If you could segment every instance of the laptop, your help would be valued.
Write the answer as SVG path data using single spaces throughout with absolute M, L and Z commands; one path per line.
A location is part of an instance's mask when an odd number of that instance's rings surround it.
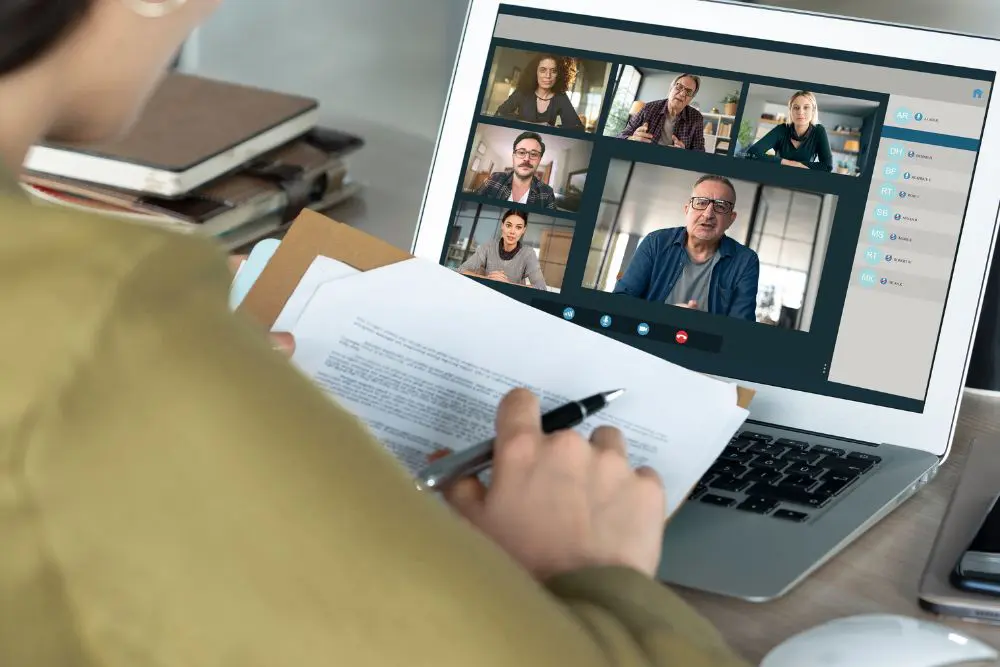
M 929 482 L 949 454 L 996 233 L 1000 163 L 1000 115 L 993 91 L 1000 54 L 997 40 L 752 5 L 704 0 L 614 3 L 597 0 L 472 0 L 412 250 L 523 302 L 686 367 L 755 389 L 749 419 L 665 529 L 660 579 L 665 583 L 758 602 L 779 598 Z M 558 344 L 512 331 L 512 345 Z

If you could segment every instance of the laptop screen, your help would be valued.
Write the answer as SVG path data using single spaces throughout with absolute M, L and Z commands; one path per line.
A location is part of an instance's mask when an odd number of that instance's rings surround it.
M 501 5 L 468 144 L 440 263 L 535 307 L 693 369 L 720 376 L 916 412 L 922 412 L 993 82 L 992 73 L 808 47 L 803 36 L 789 35 L 787 43 L 746 39 L 568 14 Z

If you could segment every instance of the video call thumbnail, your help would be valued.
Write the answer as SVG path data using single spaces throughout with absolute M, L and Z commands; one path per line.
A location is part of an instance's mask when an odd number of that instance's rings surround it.
M 497 46 L 491 64 L 483 106 L 480 112 L 484 115 L 590 133 L 596 130 L 612 67 L 608 62 L 577 58 L 553 52 L 538 52 Z
M 665 308 L 681 307 L 798 331 L 809 331 L 837 204 L 835 195 L 786 188 L 674 168 L 615 160 L 611 164 L 584 275 L 583 287 L 653 302 Z
M 592 151 L 592 143 L 587 141 L 480 123 L 476 129 L 462 184 L 463 192 L 505 202 L 522 204 L 528 207 L 571 212 L 578 211 L 583 194 Z
M 497 207 L 462 200 L 447 233 L 447 248 L 443 265 L 464 274 L 559 293 L 561 289 L 575 229 L 574 220 L 512 208 Z
M 605 136 L 710 153 L 728 154 L 739 104 L 742 82 L 701 76 L 689 73 L 666 71 L 620 65 L 613 101 L 604 129 Z
M 742 158 L 766 161 L 793 167 L 857 176 L 863 173 L 871 152 L 876 145 L 874 134 L 880 104 L 876 101 L 818 93 L 812 91 L 752 84 L 749 88 L 742 116 L 735 155 Z

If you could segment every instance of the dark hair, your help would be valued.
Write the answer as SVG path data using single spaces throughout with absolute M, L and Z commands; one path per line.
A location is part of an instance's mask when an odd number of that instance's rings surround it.
M 509 217 L 515 216 L 521 218 L 526 226 L 528 223 L 528 217 L 527 213 L 516 209 L 509 209 L 504 212 L 501 218 L 501 223 L 505 222 Z
M 566 57 L 545 53 L 535 55 L 527 65 L 518 82 L 517 91 L 528 94 L 534 94 L 538 86 L 537 77 L 537 71 L 540 64 L 543 60 L 550 59 L 556 62 L 557 74 L 556 81 L 552 88 L 554 94 L 564 93 L 572 87 L 575 81 L 577 73 L 577 64 L 575 58 Z
M 0 76 L 8 74 L 30 64 L 44 55 L 76 28 L 92 7 L 94 0 L 1 0 L 0 5 Z
M 518 144 L 525 140 L 531 139 L 537 141 L 540 145 L 543 156 L 545 152 L 545 145 L 540 135 L 534 132 L 526 131 L 517 136 L 513 143 L 513 149 L 517 150 Z
M 723 176 L 711 174 L 707 174 L 698 178 L 692 189 L 697 188 L 697 186 L 705 182 L 718 182 L 723 184 L 728 187 L 733 194 L 734 205 L 735 204 L 736 194 L 736 190 L 732 182 L 727 178 Z

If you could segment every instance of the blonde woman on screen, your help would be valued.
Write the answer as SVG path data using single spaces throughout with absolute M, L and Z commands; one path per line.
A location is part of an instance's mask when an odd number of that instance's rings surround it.
M 505 396 L 496 415 L 496 464 L 490 489 L 470 479 L 447 490 L 446 503 L 416 491 L 405 470 L 354 416 L 332 401 L 280 354 L 261 330 L 229 311 L 227 260 L 210 241 L 67 209 L 31 204 L 15 180 L 30 147 L 44 140 L 87 143 L 113 140 L 129 129 L 190 31 L 210 16 L 218 0 L 9 0 L 0 4 L 0 304 L 6 316 L 0 326 L 0 535 L 0 664 L 4 667 L 267 667 L 520 665 L 740 665 L 684 603 L 654 581 L 664 520 L 664 494 L 658 478 L 628 467 L 620 431 L 542 435 L 537 397 L 522 389 Z M 541 344 L 524 331 L 512 345 Z M 475 320 L 455 324 L 475 336 Z
M 746 158 L 778 162 L 787 166 L 831 172 L 833 168 L 832 152 L 826 130 L 819 122 L 819 106 L 815 94 L 808 91 L 798 91 L 791 96 L 788 103 L 788 116 L 785 123 L 777 125 L 763 137 L 748 148 L 746 154 Z M 772 148 L 775 156 L 766 155 Z

